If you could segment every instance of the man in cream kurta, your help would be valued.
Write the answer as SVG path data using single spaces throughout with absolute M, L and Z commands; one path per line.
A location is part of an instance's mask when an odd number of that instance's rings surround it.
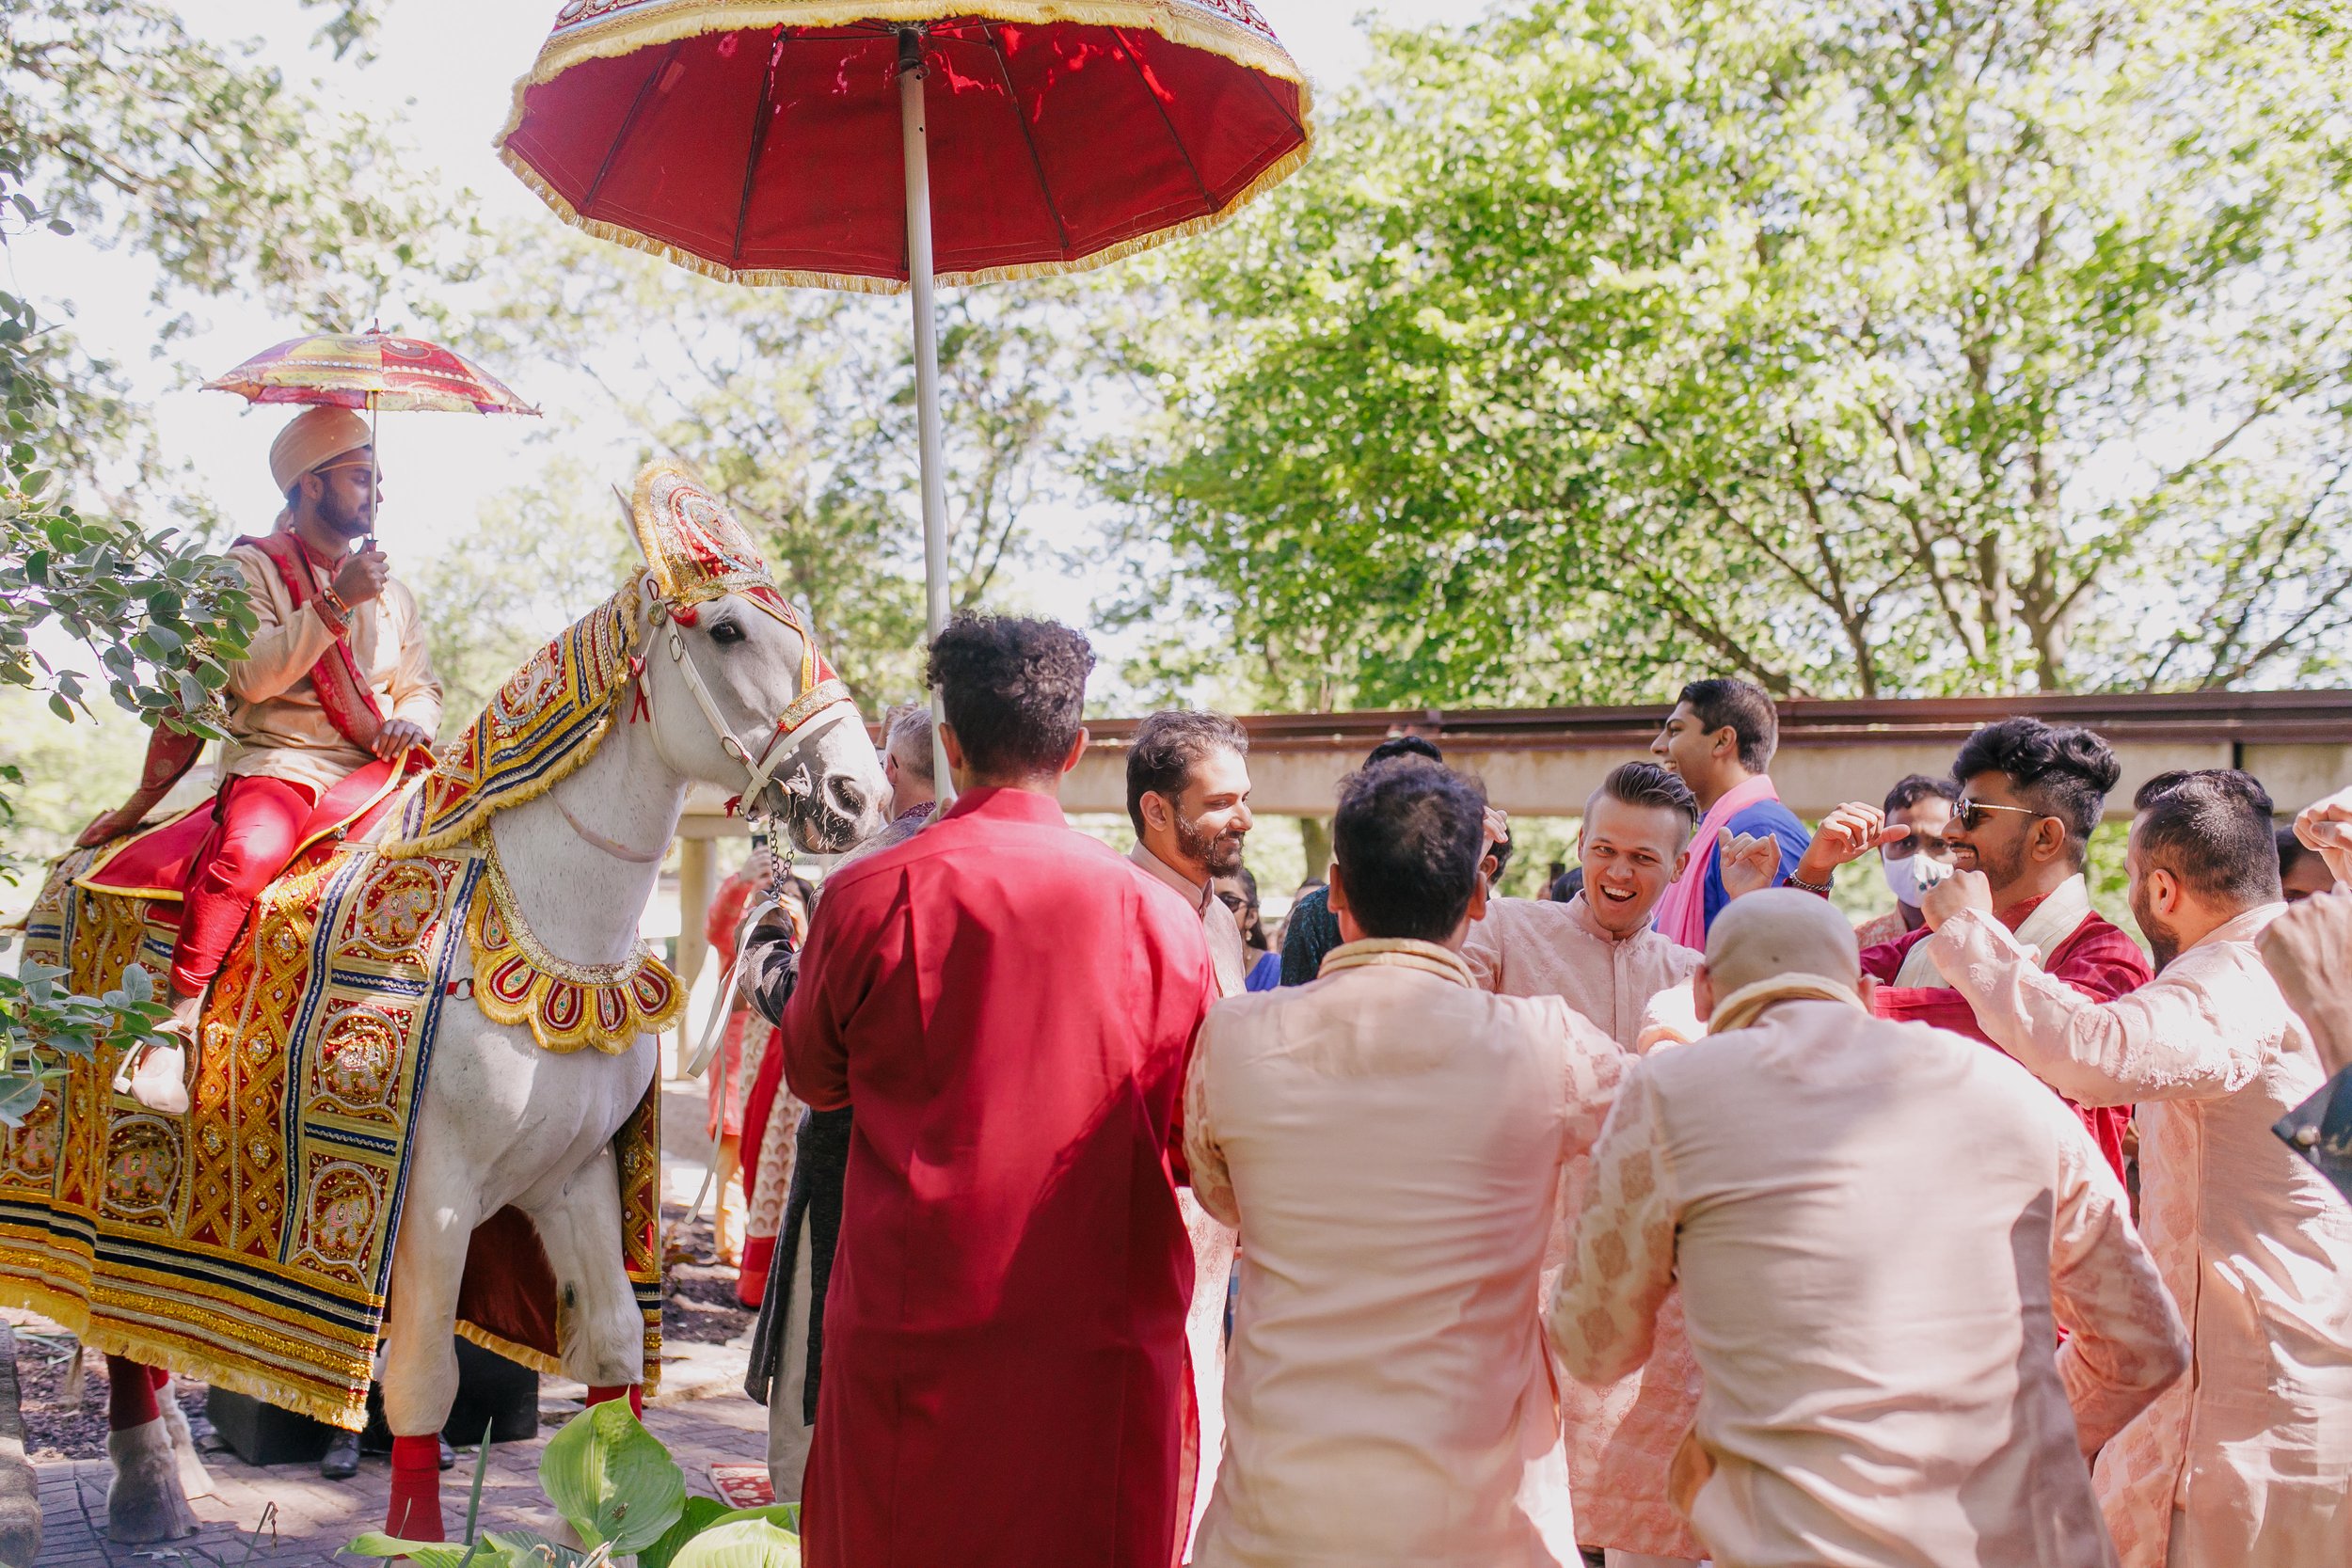
M 1629 1073 L 1596 1151 L 1593 1183 L 1550 1318 L 1551 1338 L 1572 1373 L 1605 1380 L 1641 1362 L 1661 1304 L 1677 1280 L 1707 1390 L 1692 1442 L 1677 1461 L 1676 1492 L 1720 1568 L 2090 1568 L 2115 1562 L 2084 1460 L 2185 1368 L 2182 1323 L 2129 1221 L 2125 1196 L 2080 1122 L 2012 1061 L 1947 1032 L 1869 1017 L 1851 927 L 1830 906 L 1790 889 L 1742 896 L 1716 921 L 1696 990 L 1715 1033 L 1645 1059 Z M 2056 1350 L 2059 1316 L 2074 1333 Z
M 1578 843 L 1585 890 L 1569 903 L 1497 898 L 1471 929 L 1462 955 L 1482 988 L 1510 996 L 1555 996 L 1612 1037 L 1622 1052 L 1637 1052 L 1645 1010 L 1654 995 L 1687 982 L 1701 957 L 1653 928 L 1651 911 L 1682 866 L 1698 814 L 1696 799 L 1672 771 L 1638 761 L 1613 769 L 1586 803 Z M 1698 1560 L 1703 1550 L 1667 1495 L 1668 1465 L 1694 1418 L 1701 1382 L 1683 1330 L 1678 1295 L 1663 1305 L 1653 1350 L 1644 1367 L 1601 1386 L 1568 1378 L 1560 1388 L 1563 1425 L 1581 1541 L 1605 1548 L 1611 1568 L 1643 1568 Z M 1579 1154 L 1564 1171 L 1562 1213 L 1579 1212 L 1591 1168 L 1589 1155 Z M 1565 1255 L 1565 1229 L 1548 1251 L 1543 1289 L 1548 1292 Z
M 2192 1336 L 2195 1368 L 2099 1456 L 2098 1492 L 2126 1568 L 2290 1568 L 2352 1562 L 2352 1208 L 2272 1132 L 2273 1124 L 2320 1087 L 2326 1074 L 2305 1030 L 2263 963 L 2257 940 L 2281 911 L 2268 796 L 2243 772 L 2162 775 L 2141 790 L 2127 856 L 2135 914 L 2162 964 L 2154 981 L 2102 1005 L 2045 974 L 1985 907 L 1985 890 L 1970 879 L 1930 895 L 1931 950 L 1946 980 L 1970 1000 L 1990 1037 L 2053 1087 L 2083 1105 L 2138 1102 L 2142 1227 Z
M 1232 911 L 1214 894 L 1214 879 L 1240 869 L 1244 841 L 1251 826 L 1246 732 L 1229 716 L 1206 711 L 1168 710 L 1149 716 L 1138 724 L 1127 752 L 1127 809 L 1138 840 L 1129 858 L 1187 902 L 1202 922 L 1220 999 L 1244 994 L 1251 957 Z M 1190 1523 L 1196 1530 L 1211 1496 L 1223 1437 L 1224 1322 L 1237 1244 L 1235 1230 L 1205 1210 L 1192 1188 L 1181 1188 L 1178 1200 L 1196 1258 L 1196 1276 L 1186 1323 L 1195 1395 L 1198 1442 Z
M 1374 766 L 1346 783 L 1335 821 L 1331 906 L 1346 937 L 1311 984 L 1221 1002 L 1203 1023 L 1187 1088 L 1186 1153 L 1200 1200 L 1247 1236 L 1226 1386 L 1226 1452 L 1193 1558 L 1199 1568 L 1289 1568 L 1304 1562 L 1362 1568 L 1576 1568 L 1580 1558 L 1536 1291 L 1564 1162 L 1591 1143 L 1627 1057 L 1557 999 L 1492 996 L 1476 988 L 1457 951 L 1469 913 L 1484 897 L 1481 792 L 1440 766 L 1415 757 Z

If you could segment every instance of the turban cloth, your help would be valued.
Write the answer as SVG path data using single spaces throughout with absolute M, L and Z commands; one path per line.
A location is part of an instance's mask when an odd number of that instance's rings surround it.
M 317 405 L 305 410 L 289 422 L 273 442 L 268 458 L 275 486 L 283 495 L 300 477 L 337 456 L 369 446 L 372 438 L 367 422 L 350 409 Z

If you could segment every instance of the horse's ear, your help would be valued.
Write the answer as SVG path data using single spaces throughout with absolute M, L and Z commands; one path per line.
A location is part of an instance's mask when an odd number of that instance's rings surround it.
M 619 486 L 613 485 L 612 490 L 624 522 L 624 533 L 637 551 L 641 560 L 649 567 L 653 564 L 645 550 L 630 499 Z

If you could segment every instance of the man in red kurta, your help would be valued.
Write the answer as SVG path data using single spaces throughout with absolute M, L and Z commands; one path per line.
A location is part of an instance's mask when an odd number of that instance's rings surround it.
M 2122 770 L 2108 747 L 2091 732 L 2019 717 L 1984 727 L 1964 743 L 1952 769 L 1963 794 L 1945 835 L 1958 867 L 1986 875 L 1999 921 L 2042 955 L 2041 968 L 2098 1002 L 2113 1000 L 2146 984 L 2153 974 L 2147 957 L 2126 933 L 2091 910 L 2083 873 L 2090 835 Z M 1862 950 L 1862 972 L 1879 982 L 1872 1007 L 1882 1017 L 1924 1022 L 1992 1043 L 1962 992 L 1947 987 L 1920 946 L 1932 933 L 1927 927 Z M 1851 802 L 1825 818 L 1788 884 L 1825 895 L 1835 867 L 1901 837 L 1911 830 L 1887 827 L 1878 808 Z M 2074 1107 L 2120 1178 L 2131 1106 Z
M 804 1490 L 804 1549 L 812 1568 L 1167 1568 L 1188 1517 L 1191 1416 L 1184 1322 L 1194 1265 L 1178 1203 L 1181 1093 L 1193 1037 L 1216 990 L 1198 911 L 1120 856 L 1066 826 L 1053 791 L 1087 743 L 1079 718 L 1092 653 L 1078 633 L 1048 622 L 961 617 L 932 644 L 930 673 L 945 698 L 945 752 L 961 799 L 920 835 L 835 873 L 820 898 L 781 1035 L 787 1082 L 813 1109 L 855 1108 L 840 1238 L 828 1292 L 818 1412 Z

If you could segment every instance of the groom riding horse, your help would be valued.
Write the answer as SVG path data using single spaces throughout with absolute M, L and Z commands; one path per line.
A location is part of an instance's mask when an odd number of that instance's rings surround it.
M 334 787 L 373 759 L 399 768 L 413 749 L 430 748 L 440 716 L 443 690 L 432 673 L 416 599 L 370 542 L 379 493 L 367 423 L 346 409 L 315 406 L 292 420 L 270 448 L 271 476 L 286 503 L 271 534 L 242 539 L 226 555 L 243 578 L 259 622 L 244 657 L 229 664 L 225 750 L 211 829 L 183 873 L 184 895 L 170 970 L 172 1016 L 166 1031 L 194 1047 L 206 991 L 261 894 L 312 834 L 310 827 Z M 99 845 L 135 829 L 197 759 L 201 738 L 160 727 L 153 734 L 139 789 L 128 803 L 92 822 L 80 838 L 84 846 Z M 123 1068 L 129 1092 L 143 1105 L 167 1115 L 184 1115 L 189 1105 L 184 1049 L 160 1046 Z

